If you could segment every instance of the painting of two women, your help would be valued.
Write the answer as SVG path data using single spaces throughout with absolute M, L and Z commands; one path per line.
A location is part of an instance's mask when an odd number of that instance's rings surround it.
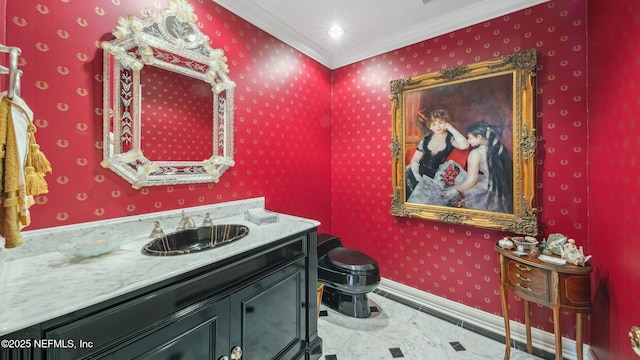
M 511 214 L 514 210 L 513 142 L 512 137 L 513 111 L 512 94 L 512 77 L 504 75 L 421 90 L 407 95 L 406 109 L 407 119 L 413 119 L 406 122 L 405 145 L 406 178 L 405 191 L 407 203 L 452 207 Z

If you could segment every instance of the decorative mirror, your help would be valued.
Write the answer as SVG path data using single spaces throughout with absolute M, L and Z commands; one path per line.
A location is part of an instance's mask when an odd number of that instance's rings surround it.
M 161 12 L 143 11 L 144 18 L 139 19 L 132 15 L 119 18 L 119 25 L 113 33 L 116 39 L 103 42 L 104 56 L 103 103 L 103 167 L 110 169 L 131 183 L 133 188 L 138 189 L 144 186 L 217 182 L 225 171 L 233 165 L 233 91 L 236 84 L 227 76 L 229 72 L 223 50 L 210 48 L 208 36 L 201 33 L 195 23 L 197 19 L 193 7 L 184 0 L 169 0 L 169 7 Z

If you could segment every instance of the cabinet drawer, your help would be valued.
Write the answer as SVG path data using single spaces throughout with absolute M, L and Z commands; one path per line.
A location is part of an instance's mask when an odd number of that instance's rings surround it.
M 507 259 L 507 269 L 506 284 L 510 287 L 519 295 L 532 300 L 539 300 L 547 302 L 551 302 L 549 284 L 549 278 L 550 274 L 548 270 L 537 268 L 509 259 Z

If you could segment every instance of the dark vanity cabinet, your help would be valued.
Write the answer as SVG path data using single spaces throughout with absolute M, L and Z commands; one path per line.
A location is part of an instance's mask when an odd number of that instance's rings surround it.
M 289 237 L 172 279 L 129 295 L 74 313 L 4 337 L 8 339 L 47 339 L 52 346 L 0 352 L 2 359 L 149 359 L 216 360 L 244 359 L 255 360 L 278 359 L 320 359 L 322 342 L 317 333 L 317 276 L 316 231 L 311 231 Z

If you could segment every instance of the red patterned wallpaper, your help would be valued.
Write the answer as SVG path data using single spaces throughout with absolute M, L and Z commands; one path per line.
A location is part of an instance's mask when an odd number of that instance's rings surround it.
M 343 237 L 347 245 L 366 252 L 379 261 L 383 277 L 488 312 L 501 316 L 497 259 L 492 245 L 505 234 L 484 229 L 390 216 L 391 162 L 390 143 L 391 127 L 389 81 L 437 71 L 459 65 L 487 60 L 534 47 L 538 54 L 537 96 L 538 176 L 537 186 L 539 199 L 541 231 L 545 234 L 560 232 L 572 237 L 588 251 L 587 173 L 586 68 L 586 1 L 553 1 L 548 3 L 460 30 L 343 67 L 334 71 L 333 110 L 333 176 L 332 180 L 333 212 L 333 232 Z M 550 310 L 533 306 L 532 325 L 553 333 L 552 314 Z M 523 303 L 520 299 L 512 299 L 512 319 L 524 323 Z M 573 317 L 567 317 L 563 325 L 565 336 L 574 337 Z
M 626 359 L 630 355 L 626 334 L 631 323 L 638 324 L 638 261 L 635 200 L 637 166 L 626 167 L 623 179 L 597 171 L 588 182 L 587 169 L 619 167 L 621 158 L 634 159 L 637 147 L 635 132 L 637 93 L 631 80 L 637 73 L 637 23 L 633 0 L 617 0 L 615 9 L 596 0 L 558 0 L 447 34 L 331 71 L 208 0 L 193 0 L 201 29 L 211 37 L 214 47 L 222 47 L 229 59 L 232 79 L 236 82 L 236 165 L 216 184 L 208 184 L 132 189 L 124 180 L 101 167 L 101 41 L 111 39 L 118 17 L 149 7 L 159 9 L 167 5 L 164 0 L 108 1 L 93 0 L 40 2 L 33 0 L 10 0 L 7 9 L 6 44 L 22 47 L 21 67 L 24 71 L 22 95 L 34 110 L 38 141 L 53 163 L 55 173 L 47 176 L 51 192 L 37 198 L 30 230 L 265 195 L 268 208 L 322 221 L 321 231 L 330 231 L 342 237 L 347 245 L 365 251 L 380 261 L 383 277 L 501 316 L 498 292 L 497 260 L 491 245 L 504 234 L 484 229 L 396 217 L 389 215 L 391 190 L 389 81 L 507 55 L 519 49 L 536 48 L 539 56 L 537 102 L 538 168 L 538 191 L 542 233 L 562 232 L 574 238 L 594 256 L 596 310 L 586 332 L 600 360 L 615 352 L 611 359 Z M 552 332 L 550 310 L 533 306 L 533 325 Z M 590 85 L 587 93 L 587 1 L 590 6 L 589 45 L 598 51 L 591 50 Z M 522 302 L 512 298 L 512 319 L 523 323 Z M 587 128 L 587 94 L 600 102 L 592 106 L 593 131 Z M 574 337 L 573 316 L 563 318 L 564 336 Z M 617 40 L 623 33 L 626 46 L 620 47 Z
M 141 98 L 142 118 L 141 140 L 142 150 L 146 157 L 152 160 L 163 161 L 200 161 L 210 158 L 213 153 L 213 94 L 211 85 L 203 81 L 193 79 L 181 74 L 171 72 L 152 66 L 145 66 L 141 72 L 142 94 Z
M 330 137 L 330 70 L 208 0 L 192 0 L 201 30 L 211 38 L 213 48 L 222 48 L 229 60 L 230 76 L 236 82 L 235 137 L 235 166 L 224 174 L 219 183 L 146 188 L 135 190 L 123 179 L 100 166 L 102 155 L 102 53 L 99 42 L 113 39 L 112 32 L 118 24 L 118 18 L 130 14 L 140 17 L 143 8 L 158 10 L 167 7 L 167 0 L 112 1 L 96 0 L 17 1 L 10 0 L 7 11 L 7 44 L 22 47 L 20 66 L 24 72 L 22 94 L 34 112 L 37 140 L 52 163 L 54 172 L 46 177 L 51 192 L 36 199 L 37 203 L 32 209 L 33 223 L 27 230 L 99 220 L 248 198 L 264 196 L 269 209 L 317 219 L 323 223 L 321 228 L 330 231 Z
M 588 0 L 589 44 L 589 94 L 590 206 L 590 226 L 591 250 L 595 255 L 593 261 L 595 269 L 594 305 L 596 309 L 591 317 L 591 346 L 598 359 L 639 359 L 632 350 L 626 334 L 632 326 L 640 326 L 640 241 L 638 216 L 640 208 L 637 198 L 640 188 L 639 182 L 640 174 L 638 127 L 640 120 L 640 90 L 637 83 L 640 78 L 640 4 L 635 0 L 617 0 L 606 2 Z

